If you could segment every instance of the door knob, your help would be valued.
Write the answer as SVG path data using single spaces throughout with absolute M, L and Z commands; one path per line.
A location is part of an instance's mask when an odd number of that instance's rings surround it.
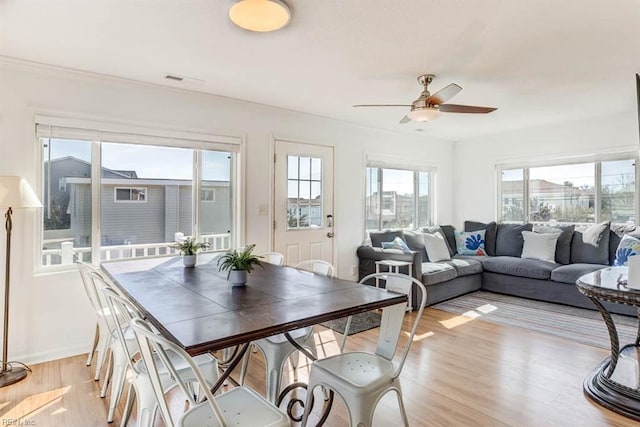
M 334 237 L 334 233 L 332 232 L 328 232 L 327 235 L 328 238 L 332 238 Z

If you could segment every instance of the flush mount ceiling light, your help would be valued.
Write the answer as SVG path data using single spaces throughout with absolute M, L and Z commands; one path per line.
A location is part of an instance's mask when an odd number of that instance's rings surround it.
M 415 121 L 425 122 L 433 120 L 437 118 L 442 114 L 437 108 L 431 107 L 419 107 L 410 111 L 407 115 L 408 118 Z
M 288 6 L 280 0 L 239 0 L 233 5 L 229 11 L 229 16 L 232 22 L 243 29 L 259 32 L 267 32 L 277 30 L 285 26 L 289 23 L 291 16 Z

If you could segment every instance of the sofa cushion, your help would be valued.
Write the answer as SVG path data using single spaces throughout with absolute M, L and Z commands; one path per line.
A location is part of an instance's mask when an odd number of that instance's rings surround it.
M 426 233 L 423 235 L 426 249 L 429 261 L 434 262 L 447 261 L 451 259 L 446 240 L 440 232 L 433 233 L 435 234 Z
M 485 248 L 485 230 L 476 230 L 478 231 L 466 232 L 455 232 L 457 253 L 463 255 L 486 255 Z
M 450 225 L 441 225 L 440 227 L 447 241 L 449 249 L 450 255 L 453 256 L 456 254 L 455 228 Z
M 442 262 L 453 266 L 456 270 L 458 278 L 459 277 L 477 274 L 482 272 L 482 265 L 480 261 L 468 258 L 466 259 L 460 259 L 458 258 Z
M 496 244 L 497 225 L 494 221 L 487 223 L 478 222 L 474 221 L 464 221 L 464 231 L 470 231 L 485 230 L 485 247 L 487 255 L 495 256 Z
M 588 264 L 582 263 L 578 263 L 576 264 L 572 264 L 560 266 L 553 270 L 551 276 L 551 280 L 561 283 L 571 284 L 575 284 L 578 278 L 581 276 L 607 267 L 607 265 Z
M 484 255 L 485 256 L 467 255 L 463 255 L 457 254 L 451 259 L 471 260 L 475 260 L 481 263 L 486 259 L 491 258 L 491 257 Z
M 405 230 L 402 232 L 403 238 L 409 248 L 413 251 L 419 252 L 422 256 L 422 260 L 425 262 L 429 260 L 428 255 L 426 251 L 424 239 L 421 231 L 415 231 Z
M 557 266 L 557 264 L 539 260 L 517 258 L 513 257 L 499 256 L 485 259 L 482 263 L 483 270 L 507 275 L 537 279 L 550 279 L 551 273 Z
M 575 227 L 574 225 L 560 226 L 545 226 L 533 225 L 533 232 L 544 234 L 558 234 L 558 238 L 556 246 L 555 257 L 555 261 L 560 264 L 569 264 L 571 261 L 571 244 Z
M 451 280 L 457 278 L 457 272 L 454 267 L 446 263 L 436 263 L 426 262 L 422 264 L 422 283 L 426 286 L 433 285 Z
M 610 229 L 609 254 L 609 264 L 614 266 L 616 255 L 616 253 L 621 240 L 624 235 L 630 235 L 631 237 L 640 238 L 640 228 L 638 228 L 634 225 L 620 224 L 611 224 Z
M 593 224 L 583 231 L 575 231 L 572 241 L 571 248 L 571 264 L 581 263 L 596 264 L 609 264 L 609 260 L 610 256 L 609 251 L 610 225 L 609 221 L 597 224 Z
M 521 255 L 524 241 L 522 235 L 522 231 L 532 231 L 532 224 L 498 224 L 496 238 L 496 248 L 495 252 L 496 256 L 503 256 L 520 257 Z
M 393 241 L 397 237 L 402 237 L 402 231 L 400 230 L 391 231 L 392 230 L 378 231 L 368 233 L 373 247 L 382 247 L 381 242 L 389 242 Z
M 423 226 L 422 230 L 424 234 L 430 234 L 434 235 L 434 234 L 438 233 L 443 236 L 450 256 L 454 256 L 452 255 L 455 254 L 455 245 L 453 249 L 450 247 L 450 243 L 447 238 L 446 234 L 441 226 L 437 225 L 434 226 L 424 227 Z M 444 226 L 442 227 L 447 227 L 448 226 Z M 455 240 L 454 238 L 454 242 L 455 244 Z

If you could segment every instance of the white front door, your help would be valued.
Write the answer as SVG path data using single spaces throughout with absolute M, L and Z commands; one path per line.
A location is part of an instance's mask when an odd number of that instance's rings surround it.
M 306 144 L 275 140 L 274 205 L 274 250 L 284 254 L 286 265 L 294 266 L 299 262 L 312 259 L 322 259 L 335 265 L 333 254 L 333 147 Z

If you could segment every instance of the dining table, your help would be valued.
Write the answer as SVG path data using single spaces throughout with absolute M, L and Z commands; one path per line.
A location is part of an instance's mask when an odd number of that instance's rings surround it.
M 262 263 L 251 272 L 245 286 L 231 286 L 227 279 L 227 272 L 219 270 L 216 253 L 199 254 L 196 266 L 189 268 L 184 266 L 180 257 L 157 257 L 102 263 L 101 270 L 114 285 L 139 309 L 142 314 L 158 331 L 192 356 L 239 346 L 227 368 L 212 389 L 218 389 L 242 359 L 252 341 L 283 333 L 329 321 L 398 304 L 407 304 L 407 296 L 347 280 L 315 274 L 308 271 Z

